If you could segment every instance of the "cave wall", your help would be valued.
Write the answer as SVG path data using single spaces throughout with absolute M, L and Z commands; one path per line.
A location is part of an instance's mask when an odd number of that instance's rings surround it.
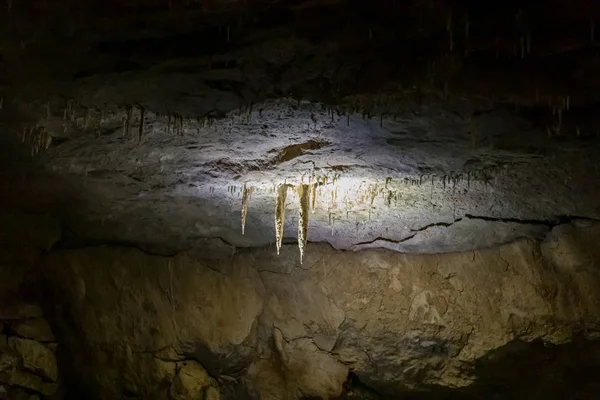
M 499 383 L 516 370 L 499 362 L 509 353 L 570 354 L 571 360 L 583 360 L 594 372 L 600 364 L 600 353 L 596 344 L 600 331 L 600 256 L 596 244 L 600 236 L 600 224 L 578 221 L 554 228 L 544 240 L 520 240 L 504 246 L 470 252 L 429 255 L 407 255 L 384 250 L 338 251 L 326 245 L 310 244 L 303 265 L 298 264 L 296 246 L 284 246 L 278 258 L 273 248 L 235 249 L 218 240 L 208 240 L 197 250 L 171 256 L 153 255 L 134 247 L 102 246 L 51 251 L 43 262 L 49 285 L 53 290 L 52 317 L 75 372 L 72 376 L 87 398 L 202 399 L 231 398 L 291 399 L 310 398 L 394 398 L 400 393 L 432 393 L 442 389 L 475 396 L 484 389 L 486 376 Z M 536 380 L 519 383 L 532 398 L 563 398 L 565 387 L 550 378 L 546 384 L 536 386 Z M 591 344 L 574 350 L 555 350 L 580 341 Z M 592 383 L 582 380 L 576 389 L 584 389 Z M 538 375 L 552 361 L 541 362 Z
M 60 386 L 58 361 L 55 353 L 58 346 L 50 325 L 44 315 L 41 305 L 34 303 L 26 303 L 18 301 L 13 301 L 8 305 L 4 304 L 0 305 L 0 399 L 21 400 L 58 399 L 62 394 Z
M 44 252 L 50 250 L 60 238 L 60 227 L 57 221 L 46 214 L 19 212 L 7 206 L 5 200 L 9 192 L 4 191 L 0 196 L 0 228 L 0 399 L 21 400 L 57 399 L 62 397 L 61 376 L 56 354 L 58 345 L 50 323 L 39 300 L 38 271 Z

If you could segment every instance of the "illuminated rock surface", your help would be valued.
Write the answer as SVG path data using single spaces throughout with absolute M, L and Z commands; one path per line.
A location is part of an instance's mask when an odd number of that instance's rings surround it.
M 91 364 L 103 371 L 103 375 L 89 378 L 93 387 L 109 399 L 129 390 L 144 398 L 159 398 L 170 389 L 162 383 L 173 379 L 169 372 L 194 359 L 219 383 L 225 398 L 299 399 L 304 397 L 333 398 L 340 396 L 349 372 L 381 396 L 428 389 L 444 393 L 444 389 L 455 388 L 458 398 L 481 398 L 492 384 L 496 394 L 563 398 L 574 388 L 562 386 L 573 364 L 563 362 L 569 356 L 581 363 L 578 390 L 593 382 L 600 350 L 597 343 L 585 355 L 576 343 L 597 339 L 600 332 L 600 303 L 597 241 L 600 236 L 600 224 L 559 225 L 542 241 L 524 239 L 493 249 L 440 255 L 406 255 L 384 250 L 369 250 L 353 253 L 338 251 L 327 245 L 309 245 L 303 265 L 298 264 L 296 246 L 284 245 L 279 258 L 269 248 L 238 251 L 233 257 L 230 246 L 206 241 L 195 254 L 181 254 L 174 257 L 153 256 L 136 249 L 112 246 L 53 252 L 47 263 L 60 300 L 69 305 L 59 313 L 59 320 L 73 322 L 67 344 L 79 369 Z M 534 367 L 535 371 L 519 368 L 513 362 Z M 172 369 L 154 366 L 163 362 L 172 364 Z M 205 256 L 205 249 L 213 249 L 211 257 Z M 110 361 L 105 359 L 106 350 L 112 355 Z M 531 380 L 534 373 L 540 381 Z

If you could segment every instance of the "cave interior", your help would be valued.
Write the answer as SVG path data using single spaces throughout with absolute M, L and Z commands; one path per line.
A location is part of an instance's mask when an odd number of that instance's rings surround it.
M 265 400 L 521 399 L 597 400 L 600 396 L 600 2 L 589 0 L 404 0 L 7 0 L 0 8 L 0 400 L 70 399 Z

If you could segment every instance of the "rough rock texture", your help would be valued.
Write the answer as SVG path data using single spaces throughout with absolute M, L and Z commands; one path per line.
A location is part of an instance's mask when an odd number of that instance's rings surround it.
M 315 0 L 9 0 L 0 7 L 0 315 L 1 379 L 23 395 L 56 391 L 56 369 L 74 398 L 241 399 L 366 398 L 432 395 L 447 398 L 554 398 L 591 397 L 598 372 L 598 223 L 600 219 L 599 62 L 596 22 L 600 17 L 600 3 L 585 0 L 505 1 L 406 0 L 402 1 Z M 287 193 L 282 256 L 275 256 L 275 193 Z M 304 187 L 303 218 L 298 230 L 298 184 Z M 303 264 L 293 243 L 309 241 Z
M 9 321 L 10 330 L 14 332 L 17 335 L 24 338 L 35 340 L 41 342 L 54 342 L 54 337 L 50 326 L 46 320 L 42 318 L 32 318 L 23 320 Z
M 540 238 L 554 226 L 576 217 L 600 219 L 597 115 L 598 63 L 594 20 L 600 13 L 598 5 L 588 1 L 492 2 L 486 8 L 475 2 L 434 1 L 425 0 L 373 2 L 330 0 L 280 0 L 115 2 L 78 4 L 76 16 L 67 12 L 72 2 L 64 0 L 51 4 L 21 0 L 5 15 L 1 15 L 0 97 L 4 99 L 0 120 L 8 160 L 29 172 L 11 182 L 21 207 L 33 198 L 61 217 L 70 241 L 77 244 L 118 243 L 137 244 L 166 255 L 193 247 L 199 238 L 220 238 L 235 246 L 264 246 L 275 241 L 273 215 L 276 185 L 321 182 L 316 210 L 309 220 L 308 241 L 327 242 L 340 249 L 384 247 L 404 252 L 434 253 L 477 249 L 510 242 L 521 237 Z M 290 241 L 297 239 L 298 196 L 290 196 L 284 235 Z M 250 199 L 246 235 L 241 235 L 241 191 L 245 184 L 256 189 Z
M 46 261 L 55 289 L 55 316 L 80 377 L 97 398 L 118 398 L 125 395 L 162 399 L 169 393 L 183 399 L 201 392 L 216 398 L 217 387 L 221 398 L 299 399 L 304 398 L 396 398 L 402 393 L 427 395 L 436 393 L 461 394 L 458 398 L 478 398 L 504 394 L 512 398 L 566 398 L 573 390 L 593 390 L 593 374 L 600 366 L 600 292 L 600 255 L 596 244 L 600 236 L 600 225 L 584 221 L 555 227 L 543 241 L 524 239 L 496 248 L 459 253 L 428 255 L 400 254 L 386 250 L 338 251 L 326 245 L 310 245 L 305 264 L 299 265 L 295 247 L 286 245 L 278 258 L 268 249 L 245 249 L 237 252 L 215 240 L 206 242 L 197 252 L 167 257 L 151 255 L 131 247 L 105 246 L 51 252 Z M 510 363 L 545 359 L 553 359 L 535 366 L 539 378 L 529 379 L 528 372 L 515 375 Z M 569 375 L 575 361 L 581 367 L 576 377 Z
M 42 318 L 42 309 L 38 304 L 14 302 L 10 306 L 0 307 L 0 369 L 0 397 L 9 399 L 22 400 L 31 400 L 43 398 L 49 398 L 58 399 L 57 395 L 59 388 L 59 378 L 57 361 L 54 352 L 53 334 L 47 321 Z M 45 341 L 42 343 L 36 340 Z

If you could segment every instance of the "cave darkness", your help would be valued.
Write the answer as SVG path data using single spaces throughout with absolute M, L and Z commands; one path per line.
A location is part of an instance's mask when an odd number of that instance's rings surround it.
M 305 399 L 597 399 L 600 394 L 600 28 L 600 1 L 340 0 L 7 0 L 0 10 L 0 399 L 296 400 Z

